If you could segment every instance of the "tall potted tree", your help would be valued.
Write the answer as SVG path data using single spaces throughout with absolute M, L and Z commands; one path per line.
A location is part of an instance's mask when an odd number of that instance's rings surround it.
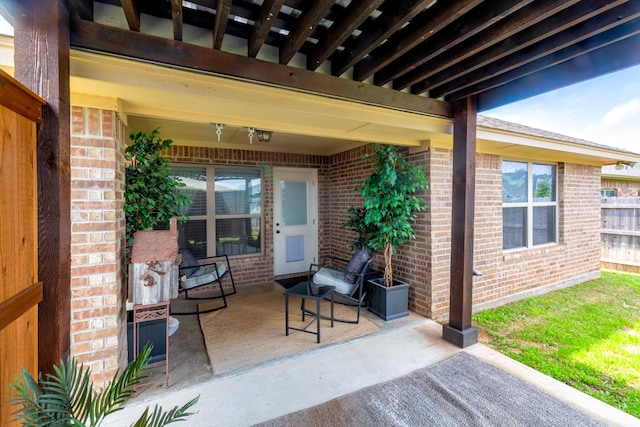
M 180 180 L 172 176 L 169 164 L 170 160 L 162 153 L 172 144 L 172 140 L 159 138 L 157 127 L 150 134 L 130 132 L 131 144 L 125 148 L 125 162 L 126 166 L 124 204 L 126 223 L 127 255 L 130 263 L 129 272 L 129 295 L 134 304 L 148 304 L 175 298 L 178 292 L 177 269 L 173 268 L 178 256 L 178 234 L 176 222 L 173 218 L 184 219 L 181 215 L 181 208 L 191 202 L 189 197 L 176 191 L 184 185 Z M 166 223 L 172 224 L 170 230 L 166 231 Z
M 125 179 L 124 208 L 126 223 L 126 256 L 128 265 L 127 290 L 129 301 L 135 304 L 149 304 L 175 298 L 178 292 L 178 270 L 175 265 L 178 257 L 178 239 L 176 221 L 172 218 L 187 219 L 181 215 L 181 208 L 190 203 L 190 198 L 176 191 L 185 184 L 171 175 L 169 160 L 163 153 L 174 142 L 169 139 L 163 139 L 158 136 L 159 132 L 157 128 L 149 134 L 141 132 L 130 134 L 131 143 L 125 149 Z M 152 357 L 154 361 L 166 359 L 166 320 L 159 319 L 141 324 L 138 336 L 142 343 L 149 341 L 156 343 Z M 128 341 L 133 345 L 133 323 L 131 318 L 128 323 Z M 168 223 L 172 223 L 171 231 L 162 230 Z M 134 236 L 136 241 L 134 250 Z
M 191 202 L 189 197 L 176 191 L 179 188 L 185 186 L 180 180 L 172 176 L 169 165 L 170 160 L 162 154 L 174 142 L 170 139 L 162 139 L 158 137 L 159 131 L 157 127 L 149 134 L 141 132 L 136 133 L 130 132 L 131 144 L 125 148 L 125 161 L 126 169 L 125 180 L 124 207 L 126 222 L 126 235 L 127 245 L 131 248 L 135 232 L 139 230 L 153 230 L 158 224 L 166 223 L 172 218 L 186 219 L 181 213 L 181 208 Z
M 366 246 L 373 250 L 383 251 L 384 261 L 384 274 L 382 279 L 369 279 L 369 310 L 383 319 L 388 320 L 408 315 L 408 295 L 409 285 L 393 279 L 392 257 L 397 247 L 415 238 L 413 227 L 418 212 L 423 211 L 427 208 L 426 201 L 416 193 L 428 187 L 428 182 L 422 168 L 408 162 L 402 152 L 396 146 L 375 144 L 373 156 L 364 156 L 367 161 L 373 162 L 374 170 L 358 189 L 364 200 L 361 214 L 362 222 L 359 226 L 365 233 Z

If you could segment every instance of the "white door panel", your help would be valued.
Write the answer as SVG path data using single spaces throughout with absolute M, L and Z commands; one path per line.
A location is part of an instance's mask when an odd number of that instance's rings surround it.
M 274 168 L 274 235 L 274 275 L 280 275 L 307 271 L 310 263 L 317 261 L 317 190 L 316 186 L 317 178 L 317 170 L 311 169 Z

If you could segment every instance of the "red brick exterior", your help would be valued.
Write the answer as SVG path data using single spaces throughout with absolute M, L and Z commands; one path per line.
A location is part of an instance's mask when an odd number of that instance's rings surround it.
M 615 197 L 640 197 L 640 182 L 633 180 L 623 180 L 603 179 L 601 182 L 601 189 L 615 190 Z
M 81 107 L 72 107 L 71 142 L 71 233 L 71 354 L 81 362 L 90 365 L 93 374 L 92 378 L 99 386 L 112 377 L 117 368 L 126 362 L 126 347 L 120 343 L 126 342 L 125 297 L 122 284 L 124 280 L 123 269 L 124 220 L 123 203 L 124 179 L 124 127 L 115 112 Z
M 318 211 L 319 232 L 318 241 L 320 245 L 319 252 L 320 257 L 331 250 L 331 240 L 330 229 L 321 225 L 330 221 L 330 210 L 326 202 L 330 195 L 326 190 L 331 188 L 327 164 L 327 158 L 323 156 L 238 150 L 210 148 L 175 146 L 171 146 L 168 150 L 167 155 L 174 163 L 229 165 L 261 168 L 263 179 L 262 187 L 264 250 L 262 254 L 255 256 L 233 258 L 233 275 L 237 286 L 248 286 L 274 279 L 273 238 L 271 230 L 273 230 L 273 167 L 293 167 L 314 168 L 318 170 Z
M 475 311 L 485 308 L 499 305 L 531 295 L 596 278 L 600 275 L 600 250 L 599 246 L 600 232 L 600 210 L 599 203 L 600 167 L 563 163 L 558 164 L 558 210 L 559 244 L 545 247 L 502 252 L 501 157 L 489 155 L 479 155 L 477 161 L 474 263 L 484 276 L 475 278 L 473 298 Z M 444 312 L 437 312 L 436 317 L 441 316 Z
M 72 113 L 72 354 L 92 366 L 95 381 L 107 379 L 126 361 L 126 326 L 124 284 L 124 217 L 123 210 L 125 128 L 115 112 L 73 106 Z M 559 215 L 559 244 L 546 247 L 506 252 L 502 250 L 502 158 L 495 155 L 477 154 L 474 265 L 485 275 L 474 279 L 473 301 L 475 310 L 500 304 L 529 295 L 569 285 L 599 276 L 600 169 L 596 166 L 558 163 Z M 350 205 L 361 203 L 361 196 L 352 190 L 373 170 L 364 160 L 364 154 L 371 151 L 371 146 L 362 146 L 331 156 L 306 155 L 211 148 L 172 146 L 167 153 L 174 163 L 210 164 L 259 167 L 262 171 L 264 252 L 258 256 L 233 257 L 233 272 L 238 287 L 249 286 L 273 279 L 273 171 L 273 167 L 292 167 L 313 168 L 318 170 L 319 250 L 320 258 L 328 254 L 349 257 L 347 243 L 353 236 L 352 232 L 341 227 Z M 405 150 L 412 162 L 423 166 L 431 185 L 423 193 L 430 209 L 420 214 L 415 226 L 417 239 L 399 248 L 394 258 L 394 277 L 411 283 L 410 309 L 426 317 L 440 319 L 448 317 L 450 263 L 452 152 L 446 148 Z M 381 255 L 376 255 L 375 268 L 382 268 Z

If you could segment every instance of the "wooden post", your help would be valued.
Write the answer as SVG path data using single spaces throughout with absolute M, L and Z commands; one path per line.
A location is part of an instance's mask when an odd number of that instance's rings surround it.
M 53 365 L 69 355 L 70 347 L 70 158 L 69 21 L 68 0 L 21 0 L 14 3 L 15 77 L 22 83 L 44 99 L 48 103 L 43 109 L 43 120 L 38 130 L 37 149 L 38 193 L 38 241 L 39 277 L 43 284 L 43 300 L 39 307 L 39 371 L 51 372 Z
M 443 338 L 463 348 L 478 342 L 478 331 L 471 325 L 472 303 L 473 249 L 474 235 L 473 231 L 474 221 L 476 138 L 477 117 L 476 112 L 476 97 L 469 97 L 454 103 L 453 185 L 452 190 L 452 226 L 451 249 L 450 294 L 449 324 L 443 326 Z

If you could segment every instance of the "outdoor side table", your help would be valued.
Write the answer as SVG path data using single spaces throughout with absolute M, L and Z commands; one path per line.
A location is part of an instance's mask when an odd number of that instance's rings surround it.
M 334 292 L 335 288 L 331 286 L 326 286 L 318 288 L 316 293 L 314 294 L 308 282 L 301 282 L 284 292 L 285 300 L 285 332 L 288 337 L 290 329 L 317 335 L 317 343 L 321 342 L 320 325 L 321 321 L 320 308 L 321 301 L 327 297 L 330 297 L 330 308 L 331 312 L 330 317 L 332 328 L 334 325 Z M 311 315 L 312 319 L 309 323 L 302 328 L 293 327 L 289 325 L 289 297 L 296 297 L 302 299 L 301 312 L 302 310 L 302 321 L 305 322 L 305 302 L 307 299 L 316 301 L 316 309 L 315 314 Z M 316 324 L 316 331 L 309 330 L 309 327 L 315 322 Z

